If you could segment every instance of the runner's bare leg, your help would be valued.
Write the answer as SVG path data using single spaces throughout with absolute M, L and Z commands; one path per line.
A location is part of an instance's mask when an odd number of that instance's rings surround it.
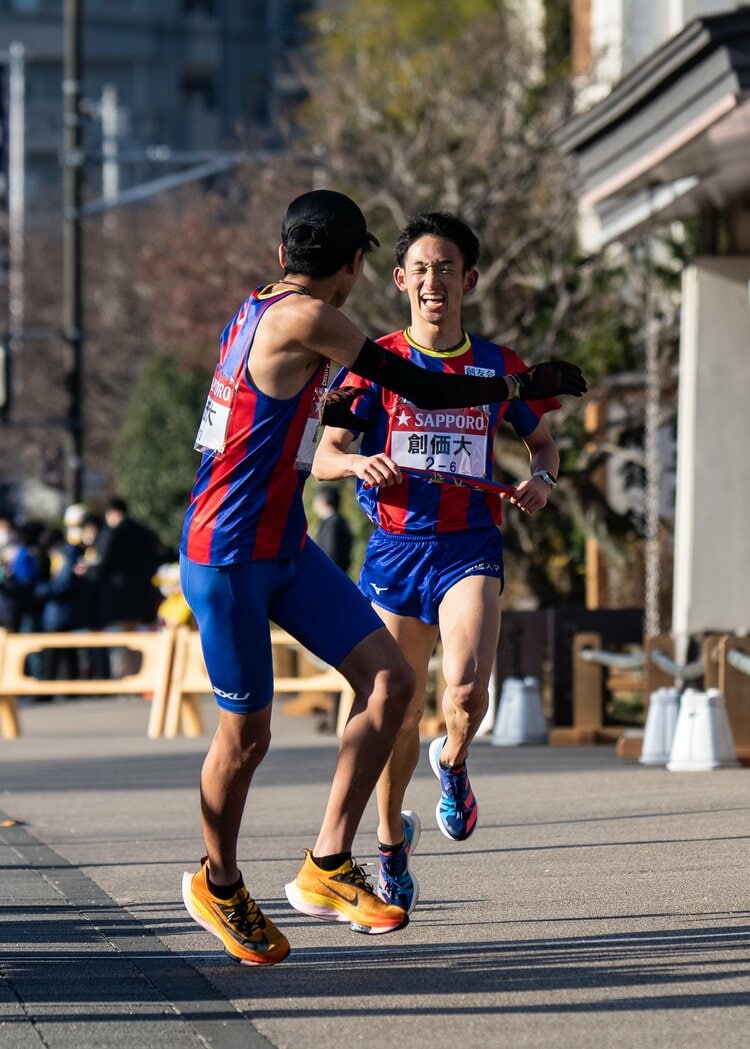
M 238 839 L 247 794 L 254 772 L 267 752 L 271 737 L 270 726 L 272 704 L 254 713 L 239 715 L 219 707 L 219 723 L 202 768 L 200 784 L 202 824 L 211 880 L 216 885 L 231 885 L 241 876 L 237 864 Z
M 487 711 L 489 682 L 496 658 L 501 619 L 500 584 L 497 579 L 484 576 L 472 576 L 462 580 L 448 591 L 439 608 L 440 631 L 443 648 L 443 673 L 446 683 L 442 706 L 448 736 L 440 759 L 446 764 L 459 765 L 465 760 L 472 740 Z
M 413 617 L 400 616 L 373 605 L 409 662 L 416 675 L 415 690 L 393 749 L 377 784 L 377 796 L 379 819 L 377 833 L 379 842 L 386 844 L 397 844 L 403 839 L 403 827 L 400 814 L 404 806 L 405 793 L 419 760 L 420 752 L 419 724 L 422 718 L 428 679 L 428 665 L 438 637 L 438 628 Z
M 332 855 L 350 850 L 363 814 L 397 736 L 414 689 L 414 674 L 387 630 L 383 627 L 370 634 L 357 645 L 338 668 L 355 690 L 354 704 L 340 743 L 338 758 L 323 822 L 313 851 L 316 856 Z

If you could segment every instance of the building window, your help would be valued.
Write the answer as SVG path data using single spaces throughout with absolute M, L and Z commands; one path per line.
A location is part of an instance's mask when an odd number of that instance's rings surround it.
M 183 97 L 187 105 L 200 107 L 206 110 L 214 110 L 216 103 L 214 77 L 209 69 L 194 67 L 183 70 L 181 78 L 180 86 Z
M 212 17 L 215 13 L 215 0 L 182 0 L 182 9 L 187 14 L 202 14 L 208 17 Z

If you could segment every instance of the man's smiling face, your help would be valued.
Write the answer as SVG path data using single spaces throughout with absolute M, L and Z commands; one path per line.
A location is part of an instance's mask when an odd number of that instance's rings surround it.
M 393 276 L 397 287 L 408 294 L 413 320 L 417 318 L 428 324 L 442 327 L 451 324 L 460 323 L 461 307 L 464 294 L 474 288 L 477 278 L 477 270 L 465 270 L 465 263 L 461 251 L 453 242 L 433 235 L 424 235 L 411 245 L 404 259 L 403 267 L 396 267 Z

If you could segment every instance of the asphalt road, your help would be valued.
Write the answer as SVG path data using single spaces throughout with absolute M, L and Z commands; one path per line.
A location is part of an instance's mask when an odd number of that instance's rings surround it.
M 421 899 L 408 928 L 392 935 L 368 937 L 304 917 L 288 907 L 283 889 L 316 836 L 338 741 L 318 730 L 315 720 L 276 713 L 272 749 L 257 776 L 244 824 L 242 864 L 249 890 L 290 938 L 293 952 L 284 963 L 266 970 L 236 966 L 186 913 L 179 896 L 182 871 L 196 868 L 201 849 L 196 779 L 208 740 L 147 740 L 147 706 L 140 698 L 109 698 L 30 704 L 21 709 L 22 737 L 0 743 L 0 821 L 18 821 L 0 828 L 0 1049 L 206 1049 L 309 1049 L 350 1046 L 584 1049 L 745 1049 L 750 1039 L 750 769 L 674 773 L 618 759 L 612 747 L 494 747 L 484 738 L 473 747 L 469 769 L 480 807 L 479 826 L 469 842 L 454 845 L 439 832 L 433 818 L 438 786 L 427 761 L 427 742 L 406 803 L 422 817 L 423 833 L 413 864 L 421 884 Z M 355 847 L 359 861 L 375 858 L 375 812 L 369 809 Z

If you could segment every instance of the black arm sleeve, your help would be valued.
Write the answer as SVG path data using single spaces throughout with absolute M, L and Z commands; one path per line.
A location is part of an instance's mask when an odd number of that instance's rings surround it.
M 349 370 L 403 396 L 419 407 L 429 409 L 469 407 L 482 404 L 497 403 L 508 399 L 511 395 L 505 377 L 480 377 L 444 374 L 428 371 L 383 348 L 370 339 L 366 339 L 358 356 Z

